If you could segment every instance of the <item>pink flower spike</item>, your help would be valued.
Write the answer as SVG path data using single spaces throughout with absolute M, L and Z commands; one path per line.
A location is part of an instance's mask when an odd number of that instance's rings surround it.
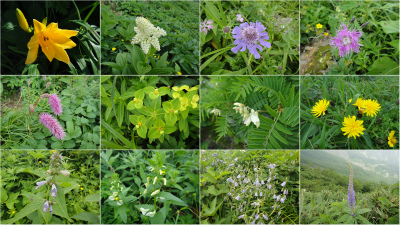
M 55 94 L 49 96 L 49 103 L 55 115 L 59 116 L 63 112 L 62 110 L 62 106 L 61 101 L 58 97 L 56 93 L 53 93 Z
M 42 75 L 44 80 L 46 80 L 46 75 Z
M 46 128 L 50 130 L 50 131 L 57 139 L 62 140 L 66 135 L 63 129 L 57 119 L 53 118 L 53 116 L 47 113 L 42 113 L 39 117 L 39 118 L 41 122 Z

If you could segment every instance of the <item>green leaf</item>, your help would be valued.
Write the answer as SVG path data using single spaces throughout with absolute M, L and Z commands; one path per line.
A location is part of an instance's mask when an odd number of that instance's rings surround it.
M 127 219 L 126 208 L 125 206 L 120 206 L 122 207 L 118 207 L 118 214 L 119 214 L 121 218 L 124 223 L 127 223 Z
M 165 114 L 165 119 L 166 123 L 170 125 L 174 125 L 176 123 L 177 119 L 177 117 L 175 113 L 169 113 Z
M 68 216 L 68 212 L 67 207 L 65 200 L 64 190 L 61 186 L 57 185 L 56 186 L 57 190 L 57 194 L 55 198 L 56 203 L 57 204 L 53 205 L 53 214 L 60 216 L 67 219 L 70 222 L 72 222 L 71 218 Z M 42 201 L 43 203 L 43 200 Z
M 177 205 L 184 206 L 188 206 L 184 201 L 178 198 L 172 194 L 168 192 L 159 192 L 161 193 L 157 194 L 157 197 L 163 197 L 167 200 L 170 200 L 172 204 Z
M 140 137 L 145 139 L 146 138 L 147 128 L 145 125 L 140 126 L 137 130 L 137 132 Z
M 84 201 L 87 202 L 99 202 L 100 200 L 100 195 L 99 193 L 96 193 L 86 196 Z
M 390 21 L 380 21 L 379 23 L 382 27 L 383 31 L 386 33 L 399 33 L 399 20 L 392 21 L 388 20 Z
M 88 222 L 92 224 L 100 224 L 100 220 L 99 215 L 93 214 L 95 213 L 87 212 L 81 212 L 83 213 L 79 213 L 71 217 L 72 218 L 79 220 L 87 221 Z
M 163 127 L 163 129 L 165 134 L 170 134 L 177 130 L 178 129 L 174 126 L 167 124 Z
M 387 57 L 382 57 L 375 61 L 371 67 L 371 68 L 368 73 L 368 75 L 398 75 L 399 73 L 399 67 L 398 63 L 394 62 L 391 58 Z
M 3 219 L 2 224 L 10 224 L 14 223 L 19 220 L 27 216 L 32 213 L 38 209 L 42 208 L 44 203 L 42 198 L 38 198 L 24 207 L 23 209 L 16 213 L 14 217 L 8 220 L 4 220 Z
M 148 137 L 154 139 L 159 138 L 161 136 L 160 129 L 159 131 L 158 127 L 154 127 L 150 128 L 148 133 Z
M 118 139 L 122 142 L 130 149 L 136 149 L 134 144 L 132 140 L 132 143 L 118 132 L 102 119 L 101 120 L 101 125 L 112 134 L 113 134 L 114 137 Z

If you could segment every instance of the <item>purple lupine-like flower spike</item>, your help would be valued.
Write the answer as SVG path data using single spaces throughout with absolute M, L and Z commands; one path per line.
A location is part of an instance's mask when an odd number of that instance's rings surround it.
M 59 116 L 63 112 L 62 107 L 61 101 L 58 97 L 56 93 L 52 94 L 54 95 L 50 95 L 49 99 L 49 103 L 55 115 Z
M 47 113 L 42 113 L 39 117 L 40 120 L 43 125 L 48 129 L 49 129 L 52 134 L 58 139 L 62 140 L 66 135 L 63 129 L 60 124 L 57 120 L 53 118 L 53 116 Z
M 353 217 L 355 216 L 354 212 L 356 207 L 355 194 L 353 184 L 353 170 L 351 164 L 347 162 L 350 168 L 350 172 L 348 188 L 348 204 Z
M 251 54 L 253 54 L 255 59 L 259 59 L 261 55 L 257 52 L 263 50 L 262 46 L 269 48 L 271 48 L 271 43 L 265 40 L 269 40 L 268 32 L 262 32 L 266 30 L 266 29 L 261 22 L 256 21 L 256 23 L 250 22 L 250 24 L 246 22 L 241 24 L 237 26 L 232 30 L 233 38 L 235 39 L 234 44 L 237 45 L 230 50 L 236 54 L 239 50 L 242 52 L 248 49 Z
M 56 197 L 57 193 L 57 190 L 55 184 L 52 185 L 51 193 L 50 193 L 52 197 Z
M 359 39 L 361 38 L 362 34 L 360 31 L 356 30 L 351 30 L 346 24 L 342 23 L 338 30 L 337 29 L 336 37 L 332 37 L 330 45 L 334 48 L 335 48 L 339 50 L 339 56 L 342 57 L 348 55 L 352 52 L 358 53 L 359 51 L 359 46 L 364 46 L 359 43 Z
M 47 212 L 47 211 L 49 207 L 49 203 L 50 202 L 46 201 L 43 206 L 43 211 L 46 212 Z
M 48 182 L 46 181 L 40 181 L 42 182 L 37 182 L 36 185 L 37 185 L 36 189 L 40 188 L 42 186 Z

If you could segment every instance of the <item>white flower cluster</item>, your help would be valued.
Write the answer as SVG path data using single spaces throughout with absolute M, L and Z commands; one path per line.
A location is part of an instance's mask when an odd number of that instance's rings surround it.
M 260 121 L 258 115 L 258 111 L 255 111 L 255 110 L 248 107 L 241 103 L 234 103 L 235 106 L 237 106 L 232 108 L 236 110 L 236 114 L 238 111 L 243 117 L 243 123 L 247 126 L 249 126 L 252 121 L 256 126 L 258 128 L 260 125 Z M 251 110 L 251 113 L 248 111 Z
M 221 111 L 219 109 L 213 108 L 215 109 L 209 110 L 210 115 L 211 114 L 213 114 L 217 116 L 221 116 Z
M 143 215 L 151 217 L 155 217 L 154 216 L 156 213 L 155 209 L 153 212 L 147 212 L 151 209 L 145 209 L 141 207 L 140 210 L 141 211 Z
M 112 191 L 113 189 L 117 189 L 116 193 L 115 191 L 110 197 L 109 195 L 109 200 L 113 201 L 117 201 L 117 205 L 121 205 L 123 204 L 123 200 L 118 197 L 119 193 L 120 190 L 122 193 L 123 187 L 121 186 L 120 188 L 120 181 L 113 181 L 111 182 L 112 186 L 110 189 Z M 113 185 L 117 184 L 116 185 L 116 186 Z
M 134 31 L 136 32 L 136 36 L 132 39 L 131 44 L 135 44 L 140 43 L 142 49 L 145 54 L 149 53 L 150 46 L 153 45 L 156 50 L 160 52 L 160 45 L 158 39 L 159 37 L 168 35 L 164 29 L 157 27 L 154 26 L 150 21 L 143 17 L 137 17 L 135 21 L 136 23 L 136 27 L 134 27 Z

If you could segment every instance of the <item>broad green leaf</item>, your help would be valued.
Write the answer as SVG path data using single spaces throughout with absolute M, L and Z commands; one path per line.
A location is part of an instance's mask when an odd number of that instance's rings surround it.
M 14 215 L 14 217 L 8 220 L 4 220 L 3 219 L 2 224 L 10 224 L 14 223 L 19 220 L 27 216 L 32 213 L 38 209 L 42 208 L 44 203 L 42 198 L 37 198 L 39 199 L 36 199 L 32 202 L 28 204 L 21 210 Z
M 383 31 L 386 33 L 399 33 L 399 20 L 392 21 L 388 20 L 390 21 L 380 21 L 379 23 L 382 27 Z
M 165 119 L 166 123 L 170 125 L 174 125 L 176 123 L 177 119 L 177 117 L 175 113 L 169 113 L 165 114 Z
M 100 219 L 99 215 L 93 214 L 95 213 L 87 212 L 81 212 L 83 213 L 79 213 L 71 217 L 72 218 L 79 220 L 87 221 L 88 222 L 92 224 L 100 224 Z

